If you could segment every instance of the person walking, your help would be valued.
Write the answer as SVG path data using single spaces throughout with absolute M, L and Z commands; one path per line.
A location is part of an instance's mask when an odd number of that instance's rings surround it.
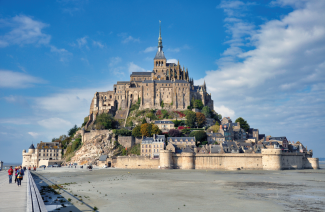
M 15 173 L 15 183 L 17 183 L 17 173 L 18 167 L 15 167 L 14 171 Z
M 24 171 L 21 166 L 20 166 L 18 170 L 17 171 L 17 183 L 18 187 L 21 186 L 21 182 L 23 178 L 24 174 Z
M 12 176 L 14 171 L 13 170 L 12 166 L 10 166 L 10 169 L 8 171 L 9 180 L 9 184 L 13 183 L 12 182 Z

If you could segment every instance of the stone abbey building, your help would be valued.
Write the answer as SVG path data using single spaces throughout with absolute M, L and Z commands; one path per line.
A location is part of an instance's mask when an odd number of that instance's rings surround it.
M 193 80 L 189 76 L 188 69 L 182 68 L 178 60 L 178 63 L 168 63 L 163 51 L 163 48 L 161 34 L 161 29 L 159 30 L 158 49 L 153 61 L 154 61 L 153 71 L 149 72 L 133 72 L 130 76 L 130 81 L 118 81 L 114 86 L 113 91 L 101 92 L 96 92 L 92 100 L 90 108 L 90 120 L 95 120 L 97 115 L 103 113 L 110 113 L 114 115 L 117 110 L 126 110 L 140 99 L 140 109 L 144 109 L 148 108 L 153 109 L 161 109 L 161 103 L 173 110 L 183 110 L 190 106 L 190 101 L 193 99 L 198 99 L 202 100 L 203 105 L 208 106 L 213 110 L 213 101 L 210 94 L 207 93 L 205 81 L 203 85 L 195 86 Z

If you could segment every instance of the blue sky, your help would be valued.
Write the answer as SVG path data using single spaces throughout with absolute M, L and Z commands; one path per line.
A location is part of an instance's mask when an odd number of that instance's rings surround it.
M 178 1 L 63 1 L 0 1 L 0 160 L 7 162 L 21 162 L 21 151 L 28 148 L 32 142 L 47 141 L 66 133 L 74 124 L 81 125 L 84 117 L 88 115 L 90 102 L 95 92 L 111 90 L 114 83 L 118 80 L 128 80 L 130 72 L 152 70 L 158 40 L 159 20 L 162 20 L 162 36 L 165 55 L 171 61 L 179 60 L 181 65 L 187 67 L 196 84 L 201 84 L 206 80 L 208 92 L 212 93 L 215 110 L 225 116 L 229 116 L 234 120 L 240 116 L 246 119 L 251 126 L 260 129 L 260 133 L 275 136 L 285 136 L 292 141 L 300 141 L 313 150 L 316 157 L 325 157 L 325 147 L 322 134 L 324 128 L 325 54 L 325 1 L 315 1 L 281 0 L 275 1 Z

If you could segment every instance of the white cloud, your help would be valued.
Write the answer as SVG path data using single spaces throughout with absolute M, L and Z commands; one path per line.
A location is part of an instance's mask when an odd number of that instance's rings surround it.
M 168 58 L 167 63 L 172 63 L 177 64 L 178 62 L 178 60 L 176 59 L 169 59 Z
M 168 48 L 167 51 L 172 52 L 179 52 L 180 50 L 180 48 Z
M 10 19 L 0 19 L 0 24 L 1 28 L 9 28 L 12 30 L 5 34 L 0 36 L 0 47 L 4 47 L 15 44 L 17 45 L 32 44 L 47 44 L 50 42 L 51 36 L 46 34 L 42 32 L 43 28 L 50 26 L 39 21 L 36 21 L 29 17 L 24 15 L 20 15 L 14 17 Z
M 8 70 L 0 70 L 0 87 L 7 88 L 24 88 L 33 86 L 35 84 L 46 83 L 46 81 L 40 78 L 36 77 L 23 73 L 10 71 Z
M 229 108 L 228 108 L 223 105 L 222 105 L 219 107 L 214 106 L 214 110 L 220 114 L 224 117 L 227 117 L 236 118 L 234 117 L 235 113 L 235 112 Z
M 72 126 L 71 122 L 65 120 L 60 118 L 54 117 L 56 118 L 52 118 L 41 120 L 37 122 L 39 125 L 48 129 L 60 129 L 70 127 Z
M 39 135 L 39 133 L 33 132 L 29 132 L 27 133 L 33 137 L 33 138 L 37 138 Z
M 96 46 L 100 47 L 98 48 L 103 48 L 104 46 L 101 42 L 97 41 L 93 41 L 93 45 Z
M 143 52 L 145 53 L 152 52 L 157 50 L 157 47 L 155 46 L 151 46 L 153 47 L 147 47 Z
M 238 20 L 231 22 L 225 20 L 227 29 L 231 35 L 231 42 L 227 42 L 232 48 L 226 50 L 218 61 L 223 61 L 217 70 L 207 71 L 204 78 L 207 84 L 208 90 L 212 95 L 217 112 L 233 116 L 230 111 L 236 111 L 236 115 L 247 119 L 252 127 L 260 128 L 260 133 L 285 135 L 296 140 L 300 136 L 304 136 L 308 145 L 312 146 L 314 141 L 323 137 L 319 134 L 325 126 L 322 121 L 325 117 L 325 98 L 325 86 L 322 86 L 325 81 L 325 1 L 306 1 L 303 7 L 299 7 L 277 20 L 267 21 L 258 28 L 247 25 L 243 16 L 237 16 Z M 313 133 L 303 134 L 306 128 L 313 129 Z M 243 24 L 234 31 L 237 23 Z M 250 50 L 246 50 L 243 46 L 250 46 Z M 291 1 L 280 1 L 289 4 Z M 224 11 L 228 14 L 234 15 L 228 11 Z M 228 112 L 226 108 L 232 108 Z
M 121 62 L 123 60 L 119 57 L 113 57 L 109 59 L 109 66 L 111 67 L 115 66 Z
M 62 48 L 60 49 L 59 49 L 56 47 L 52 45 L 50 46 L 51 52 L 60 53 L 68 53 L 68 51 L 67 50 Z
M 140 40 L 138 37 L 137 39 L 129 35 L 128 37 L 127 34 L 128 33 L 122 33 L 118 34 L 118 36 L 123 38 L 124 39 L 120 42 L 124 43 L 135 42 L 140 42 Z
M 87 44 L 87 40 L 88 36 L 84 36 L 84 37 L 77 39 L 77 41 L 79 48 L 80 48 L 85 45 Z
M 128 70 L 130 74 L 133 72 L 146 72 L 146 70 L 145 69 L 140 67 L 132 62 L 130 64 L 129 62 L 128 69 Z M 149 70 L 148 71 L 149 73 Z
M 133 36 L 129 36 L 123 40 L 122 39 L 122 43 L 127 43 L 131 41 L 134 42 L 140 42 L 140 39 L 136 38 L 138 39 L 131 37 Z

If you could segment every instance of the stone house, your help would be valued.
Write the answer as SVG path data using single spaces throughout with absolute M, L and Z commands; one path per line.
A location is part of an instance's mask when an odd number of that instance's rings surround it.
M 195 144 L 195 137 L 168 137 L 167 139 L 168 143 L 174 144 L 175 146 L 180 147 L 184 147 L 188 146 L 192 148 L 195 148 L 193 147 L 197 144 Z
M 24 167 L 39 167 L 40 163 L 49 165 L 56 164 L 61 164 L 62 156 L 62 152 L 63 150 L 61 146 L 60 142 L 42 142 L 38 143 L 36 149 L 33 144 L 30 146 L 28 152 L 25 151 L 27 150 L 23 150 L 22 154 L 23 158 L 22 165 Z
M 218 142 L 218 144 L 225 142 L 225 138 L 221 133 L 217 133 L 209 132 L 211 133 L 207 133 L 207 138 L 208 144 L 215 144 L 213 143 Z
M 154 124 L 158 126 L 160 130 L 164 132 L 168 132 L 170 129 L 174 129 L 175 127 L 173 126 L 175 126 L 174 122 L 170 121 L 163 120 L 159 121 L 155 121 Z
M 144 137 L 140 145 L 141 149 L 140 148 L 141 156 L 148 156 L 152 158 L 159 158 L 160 152 L 160 151 L 165 149 L 165 136 L 163 135 L 153 135 L 153 137 Z

